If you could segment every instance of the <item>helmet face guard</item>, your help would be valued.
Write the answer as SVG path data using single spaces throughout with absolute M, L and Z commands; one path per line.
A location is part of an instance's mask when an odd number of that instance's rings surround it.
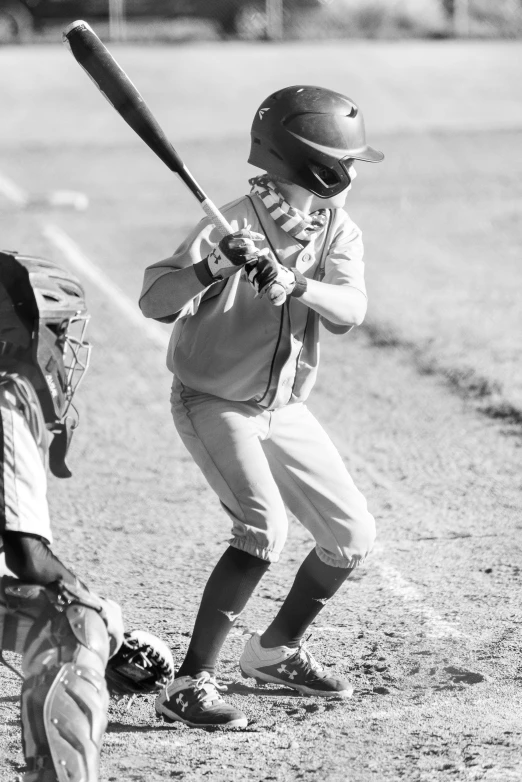
M 378 162 L 385 156 L 366 143 L 363 117 L 357 105 L 349 98 L 333 91 L 311 86 L 296 86 L 283 89 L 269 96 L 256 113 L 251 129 L 251 149 L 248 162 L 271 173 L 283 177 L 322 198 L 327 198 L 337 195 L 347 188 L 351 182 L 349 171 L 350 164 L 355 160 Z
M 89 366 L 92 346 L 85 338 L 85 333 L 91 316 L 87 315 L 77 315 L 70 319 L 66 332 L 63 359 L 66 375 L 66 393 L 67 405 L 64 415 L 65 415 L 71 403 L 73 397 Z
M 47 390 L 47 404 L 43 404 L 46 421 L 53 419 L 61 422 L 67 415 L 75 393 L 89 365 L 90 360 L 91 346 L 84 338 L 90 315 L 77 314 L 59 324 L 40 323 L 39 328 L 37 350 L 37 363 L 44 378 Z

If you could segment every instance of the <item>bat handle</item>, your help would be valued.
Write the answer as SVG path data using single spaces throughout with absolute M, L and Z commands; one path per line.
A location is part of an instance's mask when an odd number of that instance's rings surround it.
M 223 237 L 229 234 L 233 233 L 233 229 L 223 215 L 215 205 L 209 198 L 206 198 L 200 202 L 204 211 Z M 278 283 L 273 283 L 268 289 L 266 294 L 274 306 L 282 306 L 286 300 L 286 294 L 284 288 Z
M 215 205 L 209 198 L 205 198 L 201 203 L 201 206 L 208 217 L 218 230 L 223 238 L 224 237 L 234 232 L 232 227 L 228 222 L 223 215 Z

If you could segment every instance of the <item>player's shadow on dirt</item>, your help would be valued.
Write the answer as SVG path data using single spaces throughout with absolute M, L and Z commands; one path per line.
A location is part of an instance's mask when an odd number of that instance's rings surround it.
M 159 724 L 155 721 L 151 721 L 150 725 L 137 726 L 132 724 L 128 724 L 116 722 L 110 722 L 105 733 L 122 733 L 131 732 L 135 733 L 142 732 L 153 732 L 172 731 L 172 725 L 163 724 Z

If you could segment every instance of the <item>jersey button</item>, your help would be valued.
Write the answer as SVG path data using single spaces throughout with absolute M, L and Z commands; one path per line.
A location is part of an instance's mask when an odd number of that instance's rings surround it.
M 302 257 L 302 261 L 306 262 L 310 261 L 311 257 L 312 256 L 308 253 L 305 253 Z

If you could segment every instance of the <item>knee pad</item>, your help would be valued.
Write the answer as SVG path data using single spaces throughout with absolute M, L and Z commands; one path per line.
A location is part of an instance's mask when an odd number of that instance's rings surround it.
M 23 750 L 29 770 L 24 782 L 96 782 L 98 778 L 99 755 L 107 721 L 108 695 L 105 679 L 105 670 L 109 653 L 109 638 L 103 618 L 94 608 L 76 603 L 71 603 L 65 606 L 50 605 L 49 613 L 36 622 L 28 639 L 23 661 L 25 679 L 22 689 L 21 709 Z

